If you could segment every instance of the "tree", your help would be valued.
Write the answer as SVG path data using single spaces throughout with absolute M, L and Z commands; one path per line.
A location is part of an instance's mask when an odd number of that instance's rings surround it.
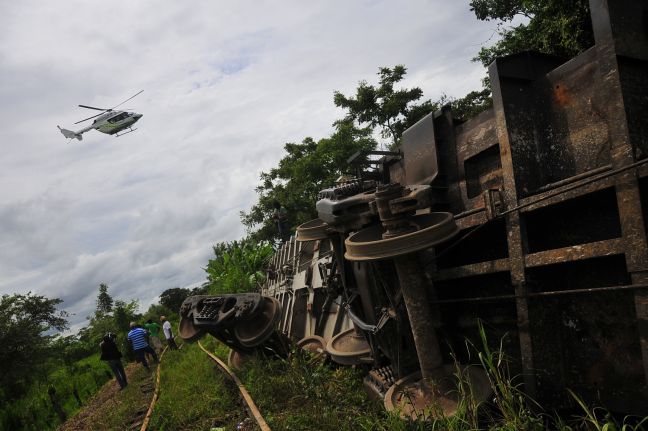
M 99 292 L 96 303 L 97 304 L 96 313 L 98 315 L 104 315 L 109 313 L 112 311 L 113 303 L 113 298 L 107 293 L 108 287 L 105 283 L 101 283 L 99 287 Z
M 425 115 L 438 107 L 429 100 L 417 105 L 413 103 L 423 96 L 422 90 L 417 87 L 410 89 L 394 89 L 394 85 L 402 80 L 408 70 L 402 65 L 397 65 L 392 69 L 385 67 L 381 67 L 378 74 L 380 77 L 378 87 L 361 80 L 357 88 L 355 97 L 348 97 L 337 91 L 334 94 L 334 102 L 336 106 L 348 109 L 346 120 L 357 121 L 360 125 L 368 123 L 372 129 L 377 126 L 381 127 L 381 136 L 386 139 L 391 138 L 391 146 L 396 147 L 403 132 Z
M 493 20 L 500 21 L 498 28 L 500 40 L 490 47 L 483 47 L 474 59 L 487 66 L 497 57 L 529 50 L 533 50 L 562 57 L 571 58 L 593 45 L 594 41 L 590 17 L 588 0 L 471 0 L 470 7 L 478 19 L 488 21 Z M 510 22 L 518 16 L 528 19 L 527 23 L 511 27 L 505 27 L 503 23 Z
M 483 82 L 484 87 L 478 91 L 472 91 L 462 98 L 451 100 L 450 104 L 453 116 L 458 119 L 466 120 L 492 107 L 492 100 L 490 84 L 486 78 Z
M 241 212 L 242 223 L 248 228 L 251 242 L 272 241 L 278 237 L 278 229 L 272 217 L 274 211 L 273 202 L 278 201 L 286 209 L 289 224 L 293 227 L 317 217 L 314 204 L 318 193 L 324 188 L 332 186 L 341 174 L 351 169 L 346 160 L 357 151 L 373 150 L 377 144 L 371 136 L 371 128 L 357 128 L 351 120 L 342 120 L 335 123 L 335 131 L 331 136 L 315 142 L 312 138 L 305 138 L 300 144 L 288 143 L 283 146 L 286 154 L 280 161 L 277 167 L 261 174 L 261 184 L 256 189 L 259 196 L 258 201 L 248 212 Z
M 57 310 L 56 306 L 63 301 L 59 299 L 51 299 L 30 293 L 24 294 L 3 295 L 0 301 L 0 362 L 0 399 L 9 400 L 19 398 L 33 380 L 39 375 L 38 371 L 44 367 L 44 363 L 51 355 L 53 349 L 52 340 L 56 337 L 47 333 L 53 330 L 63 330 L 67 328 L 66 312 Z
M 160 304 L 175 313 L 178 313 L 181 306 L 183 302 L 187 297 L 191 295 L 192 291 L 186 288 L 175 287 L 164 291 L 160 295 Z

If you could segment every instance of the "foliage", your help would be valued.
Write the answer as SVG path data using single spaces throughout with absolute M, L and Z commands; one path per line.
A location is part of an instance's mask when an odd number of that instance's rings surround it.
M 177 316 L 178 310 L 174 312 L 168 308 L 160 304 L 154 303 L 149 306 L 146 312 L 142 314 L 141 321 L 146 322 L 150 319 L 157 323 L 161 324 L 160 320 L 160 316 L 164 316 L 168 318 Z
M 226 293 L 249 292 L 257 289 L 257 285 L 264 277 L 262 270 L 275 250 L 267 243 L 255 243 L 250 240 L 242 240 L 226 243 L 218 243 L 213 249 L 215 257 L 209 260 L 206 270 L 208 279 L 207 290 L 210 294 L 221 294 Z
M 113 303 L 113 298 L 107 293 L 108 287 L 105 283 L 101 283 L 99 287 L 99 292 L 96 303 L 97 304 L 96 309 L 96 313 L 97 315 L 110 313 L 112 311 Z
M 81 408 L 83 402 L 87 400 L 111 377 L 105 364 L 99 361 L 97 353 L 95 355 L 59 368 L 49 373 L 44 381 L 33 384 L 22 398 L 2 404 L 0 408 L 0 429 L 12 430 L 23 429 L 45 430 L 54 428 L 61 422 L 51 406 L 51 401 L 48 391 L 51 387 L 55 389 L 55 396 L 68 418 Z
M 569 393 L 583 411 L 583 415 L 581 419 L 581 423 L 584 428 L 600 431 L 624 431 L 645 430 L 644 426 L 648 426 L 648 416 L 644 417 L 626 416 L 620 421 L 618 420 L 605 410 L 597 407 L 588 407 L 582 399 L 572 391 L 568 389 Z M 565 425 L 562 429 L 564 431 L 570 431 L 574 428 Z
M 251 233 L 250 239 L 254 241 L 272 241 L 278 238 L 277 226 L 272 217 L 274 211 L 273 202 L 278 201 L 287 211 L 288 222 L 293 227 L 317 217 L 314 205 L 318 192 L 324 188 L 332 186 L 337 178 L 351 169 L 346 160 L 358 151 L 367 151 L 375 148 L 376 143 L 371 136 L 371 130 L 367 128 L 358 128 L 350 121 L 340 121 L 335 124 L 335 131 L 330 137 L 322 139 L 317 142 L 310 138 L 305 138 L 301 144 L 288 143 L 284 147 L 286 154 L 280 161 L 277 167 L 261 174 L 261 183 L 256 189 L 259 196 L 258 201 L 248 212 L 241 212 L 241 220 Z
M 479 61 L 486 67 L 497 57 L 532 50 L 554 55 L 570 58 L 593 45 L 594 41 L 589 12 L 589 0 L 471 0 L 470 5 L 471 9 L 479 20 L 496 20 L 501 22 L 498 28 L 500 40 L 490 47 L 483 47 L 474 60 Z M 509 22 L 518 16 L 526 18 L 529 22 L 512 27 L 505 27 L 502 23 Z
M 142 316 L 138 313 L 139 305 L 138 300 L 131 300 L 129 303 L 122 300 L 116 300 L 114 303 L 112 314 L 104 314 L 98 313 L 91 317 L 88 325 L 80 330 L 78 334 L 78 339 L 88 355 L 98 351 L 98 346 L 104 335 L 108 332 L 116 333 L 117 338 L 117 344 L 123 354 L 128 355 L 127 334 L 129 330 L 129 325 L 131 321 L 139 321 Z
M 472 91 L 462 98 L 452 100 L 450 103 L 452 109 L 452 113 L 455 118 L 466 120 L 473 117 L 482 112 L 492 107 L 493 102 L 492 101 L 490 86 L 486 79 L 484 82 L 485 87 L 478 91 Z
M 347 109 L 346 121 L 356 121 L 360 124 L 369 124 L 370 128 L 380 127 L 382 137 L 391 139 L 393 147 L 397 146 L 402 133 L 426 114 L 439 107 L 428 100 L 418 105 L 413 103 L 423 96 L 422 90 L 417 87 L 409 89 L 394 89 L 394 85 L 402 80 L 406 74 L 407 70 L 404 65 L 397 65 L 392 68 L 383 67 L 379 68 L 379 86 L 372 85 L 362 80 L 357 88 L 355 97 L 348 97 L 337 91 L 334 94 L 334 105 Z
M 46 372 L 47 359 L 54 353 L 50 342 L 56 337 L 45 333 L 54 329 L 62 330 L 67 328 L 66 313 L 62 311 L 57 311 L 56 306 L 62 302 L 60 299 L 49 299 L 43 296 L 28 293 L 24 294 L 3 295 L 0 301 L 0 361 L 0 401 L 15 399 L 23 395 L 30 383 Z
M 195 295 L 204 294 L 204 289 L 201 287 L 197 287 L 192 289 L 175 287 L 174 288 L 168 289 L 164 291 L 160 294 L 160 305 L 167 308 L 177 314 L 181 306 L 183 301 L 189 296 Z
M 482 323 L 478 321 L 478 327 L 481 340 L 481 346 L 475 347 L 480 363 L 487 375 L 493 392 L 493 404 L 497 413 L 491 417 L 491 422 L 499 423 L 502 430 L 536 430 L 541 431 L 545 429 L 544 420 L 532 411 L 529 405 L 531 401 L 521 390 L 508 371 L 508 361 L 503 350 L 503 339 L 500 340 L 499 348 L 495 350 L 491 349 Z

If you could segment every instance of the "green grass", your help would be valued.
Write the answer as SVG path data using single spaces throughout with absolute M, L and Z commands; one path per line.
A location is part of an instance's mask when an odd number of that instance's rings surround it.
M 228 386 L 229 382 L 208 357 L 196 344 L 185 344 L 181 350 L 167 351 L 164 356 L 161 367 L 160 389 L 160 396 L 154 410 L 149 429 L 161 431 L 192 430 L 208 430 L 212 427 L 223 426 L 234 431 L 236 424 L 244 418 L 244 411 L 238 404 L 238 399 L 236 394 L 232 392 Z
M 269 426 L 274 430 L 376 430 L 377 419 L 383 420 L 386 414 L 381 403 L 370 400 L 362 389 L 361 376 L 359 370 L 348 367 L 335 368 L 325 363 L 319 358 L 301 350 L 295 350 L 288 359 L 269 360 L 260 358 L 252 359 L 238 374 L 258 406 Z

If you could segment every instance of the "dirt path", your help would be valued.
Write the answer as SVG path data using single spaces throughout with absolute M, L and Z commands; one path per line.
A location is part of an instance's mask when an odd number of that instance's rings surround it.
M 139 430 L 143 418 L 146 413 L 153 394 L 154 386 L 155 368 L 150 372 L 146 371 L 140 364 L 132 363 L 125 367 L 129 385 L 121 392 L 115 378 L 108 382 L 99 390 L 77 414 L 69 419 L 59 427 L 57 431 L 108 430 Z

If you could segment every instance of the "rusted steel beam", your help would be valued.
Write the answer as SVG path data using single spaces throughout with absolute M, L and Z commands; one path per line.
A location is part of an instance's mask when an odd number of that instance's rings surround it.
M 525 256 L 525 261 L 526 267 L 535 267 L 549 265 L 558 263 L 589 259 L 596 257 L 623 254 L 625 251 L 624 238 L 613 239 L 577 245 L 534 253 Z
M 601 167 L 587 171 L 583 173 L 567 178 L 563 180 L 557 181 L 538 188 L 536 191 L 539 192 L 543 192 L 555 189 L 581 180 L 607 171 L 613 167 L 610 165 L 606 165 Z
M 459 218 L 455 218 L 455 222 L 461 231 L 465 229 L 486 223 L 487 221 L 486 215 L 484 211 L 484 208 L 480 208 L 477 212 L 466 215 Z
M 506 224 L 508 251 L 512 286 L 515 290 L 515 295 L 521 297 L 516 299 L 516 305 L 521 359 L 523 371 L 525 389 L 533 398 L 536 394 L 536 380 L 534 376 L 534 368 L 532 344 L 530 333 L 528 303 L 524 297 L 527 293 L 525 269 L 524 264 L 524 253 L 522 229 L 520 217 L 518 212 L 513 212 L 506 217 Z M 501 76 L 498 61 L 494 61 L 489 68 L 489 74 L 492 87 L 493 105 L 495 117 L 497 135 L 500 151 L 503 188 L 502 193 L 502 198 L 505 209 L 515 207 L 518 203 L 518 195 L 514 165 L 511 132 L 515 130 L 510 127 L 509 108 L 506 102 L 508 94 L 511 90 L 510 86 L 503 82 L 506 78 Z
M 638 76 L 632 72 L 632 67 L 627 63 L 630 58 L 635 62 L 648 60 L 648 37 L 645 31 L 645 16 L 648 5 L 648 0 L 590 0 L 590 7 L 598 57 L 598 73 L 606 82 L 605 90 L 602 95 L 607 101 L 607 114 L 609 129 L 610 147 L 613 169 L 635 162 L 637 156 L 645 152 L 646 137 L 642 136 L 641 129 L 645 121 L 645 101 L 634 102 L 635 111 L 626 110 L 626 102 L 629 108 L 636 99 L 636 93 L 645 95 L 646 89 L 644 85 L 637 86 L 636 82 L 646 81 L 648 77 L 645 71 Z M 639 190 L 638 178 L 634 170 L 615 177 L 615 184 L 622 234 L 624 238 L 626 265 L 633 283 L 645 282 L 648 278 L 648 245 L 645 230 Z M 645 380 L 648 386 L 648 307 L 645 293 L 638 293 L 635 297 L 635 306 L 637 317 Z M 644 112 L 640 112 L 643 104 Z
M 505 258 L 496 260 L 472 264 L 441 270 L 436 273 L 433 278 L 438 281 L 454 279 L 468 277 L 476 275 L 481 275 L 509 271 L 510 269 L 509 259 Z
M 528 212 L 556 204 L 567 200 L 572 199 L 612 187 L 615 180 L 611 177 L 607 177 L 585 185 L 578 185 L 578 187 L 574 187 L 574 184 L 562 187 L 563 188 L 548 191 L 541 194 L 528 197 L 520 200 L 520 208 L 514 209 L 523 212 Z M 569 190 L 564 190 L 569 187 Z
M 422 376 L 426 384 L 434 380 L 435 372 L 444 364 L 433 324 L 440 319 L 434 315 L 434 308 L 430 307 L 427 299 L 428 289 L 433 290 L 425 281 L 420 271 L 420 266 L 413 255 L 395 257 L 395 265 L 402 288 L 403 299 L 409 316 L 410 324 L 420 366 Z
M 568 295 L 591 294 L 614 291 L 633 290 L 641 290 L 648 289 L 648 283 L 643 283 L 639 284 L 603 287 L 597 288 L 575 289 L 529 293 L 523 298 L 535 298 L 552 297 Z M 462 298 L 443 300 L 436 300 L 429 303 L 433 305 L 438 305 L 454 303 L 489 302 L 509 301 L 521 298 L 516 295 L 499 295 L 497 296 L 476 297 L 466 298 Z M 644 292 L 638 292 L 643 295 L 647 294 Z
M 631 174 L 638 168 L 648 164 L 648 159 L 644 159 L 636 162 L 629 162 L 609 171 L 601 173 L 569 185 L 521 200 L 517 206 L 506 210 L 500 213 L 501 216 L 519 210 L 526 211 L 530 211 L 541 207 L 560 202 L 609 187 L 615 184 L 625 175 Z

